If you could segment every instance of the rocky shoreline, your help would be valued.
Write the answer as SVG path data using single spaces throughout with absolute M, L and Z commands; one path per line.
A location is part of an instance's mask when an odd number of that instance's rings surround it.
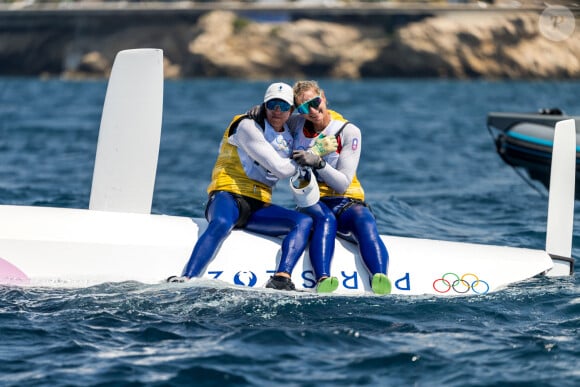
M 376 77 L 429 77 L 507 79 L 580 79 L 580 26 L 567 38 L 556 41 L 541 31 L 539 12 L 443 13 L 426 16 L 390 29 L 380 23 L 350 24 L 303 18 L 285 21 L 254 21 L 232 11 L 217 10 L 204 13 L 193 21 L 186 18 L 166 22 L 91 24 L 90 17 L 69 28 L 0 28 L 0 75 L 63 77 L 68 78 L 107 77 L 116 53 L 127 48 L 152 47 L 164 49 L 166 78 L 225 77 L 255 79 L 325 77 L 356 79 Z

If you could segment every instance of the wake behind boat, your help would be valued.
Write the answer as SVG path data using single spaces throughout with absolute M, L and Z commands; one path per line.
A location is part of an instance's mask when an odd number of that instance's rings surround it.
M 155 49 L 124 50 L 117 55 L 107 90 L 100 129 L 89 209 L 74 209 L 0 205 L 0 282 L 13 285 L 70 286 L 86 286 L 106 282 L 133 281 L 155 284 L 172 275 L 180 274 L 199 236 L 207 226 L 205 219 L 150 214 L 159 147 L 163 98 L 162 51 Z M 568 120 L 556 123 L 552 178 L 545 250 L 476 244 L 382 235 L 390 256 L 389 276 L 393 284 L 393 295 L 474 295 L 490 293 L 541 274 L 553 276 L 571 275 L 573 269 L 572 242 L 575 142 L 575 121 Z M 202 276 L 207 279 L 216 279 L 232 285 L 254 288 L 262 288 L 277 266 L 281 240 L 235 229 L 225 241 Z M 369 274 L 353 244 L 338 239 L 331 272 L 339 278 L 338 294 L 371 294 Z M 298 289 L 313 290 L 316 284 L 307 251 L 297 264 L 292 278 Z

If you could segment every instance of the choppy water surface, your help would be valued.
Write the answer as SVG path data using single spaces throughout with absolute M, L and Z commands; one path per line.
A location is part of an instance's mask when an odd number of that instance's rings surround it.
M 574 386 L 580 384 L 579 358 L 580 290 L 576 275 L 569 278 L 535 278 L 495 294 L 458 298 L 295 295 L 221 287 L 205 280 L 182 285 L 105 284 L 82 289 L 0 287 L 0 384 L 9 386 L 60 385 L 283 385 L 296 386 L 335 385 L 486 385 Z M 362 128 L 364 153 L 358 172 L 383 234 L 540 248 L 545 245 L 547 198 L 529 186 L 497 156 L 484 122 L 489 111 L 528 111 L 557 106 L 572 114 L 580 114 L 577 82 L 464 82 L 429 80 L 396 80 L 348 81 L 320 80 L 333 107 Z M 106 82 L 77 82 L 0 79 L 0 201 L 9 204 L 87 208 L 95 151 Z M 232 116 L 259 102 L 268 83 L 224 79 L 166 82 L 163 132 L 153 209 L 154 213 L 203 217 L 206 187 L 222 133 Z M 576 214 L 573 255 L 579 256 L 580 217 Z M 282 188 L 275 192 L 275 201 L 291 206 L 289 191 Z

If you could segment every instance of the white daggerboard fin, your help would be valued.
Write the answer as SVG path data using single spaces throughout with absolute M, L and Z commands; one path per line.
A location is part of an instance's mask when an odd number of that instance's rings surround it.
M 162 119 L 163 95 L 163 51 L 159 49 L 133 49 L 119 52 L 116 56 L 107 89 L 101 121 L 93 177 L 89 209 L 115 212 L 150 213 L 153 196 L 159 149 Z
M 576 164 L 576 136 L 575 123 L 573 119 L 557 122 L 555 127 L 550 182 L 546 240 L 546 251 L 554 257 L 555 267 L 548 274 L 553 276 L 570 274 L 573 232 L 574 200 Z M 563 265 L 557 265 L 558 261 Z M 567 257 L 570 261 L 566 262 Z

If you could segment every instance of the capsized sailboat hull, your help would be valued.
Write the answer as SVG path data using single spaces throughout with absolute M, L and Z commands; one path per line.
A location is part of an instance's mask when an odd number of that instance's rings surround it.
M 168 276 L 180 274 L 198 237 L 207 225 L 205 220 L 174 216 L 139 214 L 73 209 L 22 206 L 0 206 L 0 258 L 25 274 L 25 278 L 0 277 L 0 282 L 48 286 L 87 286 L 106 282 L 135 281 L 152 284 L 163 282 Z M 413 295 L 428 294 L 440 295 L 483 294 L 501 289 L 512 283 L 521 281 L 549 270 L 554 265 L 550 257 L 545 251 L 529 249 L 389 236 L 382 236 L 390 255 L 389 276 L 393 282 L 393 294 Z M 281 239 L 264 237 L 236 229 L 226 240 L 204 274 L 204 278 L 220 280 L 233 285 L 258 288 L 263 286 L 276 267 L 279 258 Z M 338 239 L 331 273 L 339 278 L 340 285 L 337 294 L 361 294 L 370 291 L 368 272 L 354 244 Z M 294 270 L 293 279 L 298 289 L 313 290 L 315 282 L 307 251 Z

